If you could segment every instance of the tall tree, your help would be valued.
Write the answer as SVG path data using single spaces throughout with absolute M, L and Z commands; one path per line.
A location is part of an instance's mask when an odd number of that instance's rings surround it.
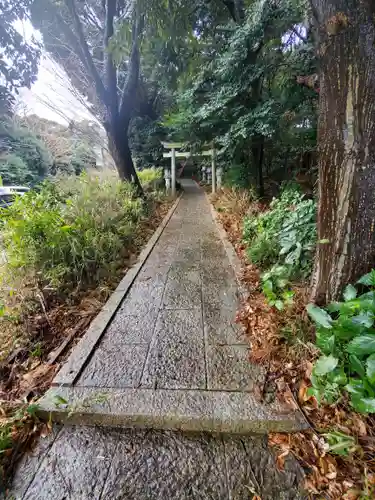
M 39 47 L 36 41 L 32 37 L 28 43 L 17 30 L 15 26 L 15 22 L 24 20 L 28 15 L 28 11 L 32 0 L 0 0 L 0 114 L 9 113 L 13 98 L 12 93 L 17 92 L 20 87 L 29 87 L 34 82 L 36 78 L 40 53 Z
M 45 46 L 55 59 L 62 64 L 73 84 L 92 103 L 92 111 L 102 123 L 107 133 L 109 149 L 115 162 L 120 178 L 134 183 L 141 193 L 141 187 L 135 170 L 129 145 L 128 134 L 129 125 L 137 107 L 140 82 L 140 45 L 144 22 L 144 16 L 137 7 L 137 3 L 133 1 L 99 0 L 87 0 L 80 2 L 73 0 L 56 1 L 52 0 L 35 0 L 32 19 L 35 26 L 41 29 Z M 122 43 L 126 42 L 129 49 L 127 56 L 119 59 L 114 47 L 115 36 L 123 36 Z
M 186 92 L 180 95 L 177 112 L 170 114 L 167 123 L 181 134 L 181 139 L 208 142 L 215 140 L 221 148 L 221 159 L 225 154 L 225 163 L 232 165 L 239 174 L 237 178 L 241 186 L 251 179 L 257 182 L 259 193 L 263 195 L 263 173 L 265 165 L 270 170 L 281 168 L 285 173 L 287 164 L 300 163 L 302 152 L 315 146 L 315 103 L 317 94 L 312 90 L 298 84 L 298 74 L 313 72 L 314 64 L 311 44 L 298 36 L 304 10 L 296 2 L 288 0 L 273 2 L 257 0 L 245 12 L 245 19 L 240 23 L 231 14 L 234 8 L 233 4 L 228 2 L 233 8 L 228 10 L 230 16 L 226 24 L 221 23 L 204 42 L 210 45 L 210 50 L 201 50 L 201 63 Z
M 320 108 L 318 134 L 319 138 L 319 182 L 318 243 L 312 286 L 312 297 L 318 304 L 338 299 L 345 284 L 352 282 L 375 266 L 375 55 L 375 3 L 371 0 L 310 0 L 315 19 L 320 67 Z

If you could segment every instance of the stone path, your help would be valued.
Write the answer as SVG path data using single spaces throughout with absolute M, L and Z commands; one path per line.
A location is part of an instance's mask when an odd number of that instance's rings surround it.
M 14 500 L 250 500 L 257 494 L 264 500 L 294 500 L 302 498 L 298 488 L 302 475 L 295 463 L 287 462 L 285 472 L 279 472 L 263 438 L 216 436 L 208 434 L 184 434 L 168 431 L 120 430 L 85 427 L 66 427 L 56 430 L 53 436 L 44 440 L 32 456 L 26 456 L 21 463 L 16 476 L 10 498 Z
M 34 456 L 25 458 L 16 477 L 14 496 L 21 499 L 179 499 L 243 500 L 259 493 L 263 499 L 298 498 L 297 488 L 298 468 L 289 473 L 279 473 L 262 437 L 240 437 L 251 432 L 265 433 L 269 430 L 299 430 L 305 425 L 297 416 L 289 414 L 277 406 L 261 405 L 252 395 L 253 385 L 262 382 L 263 373 L 249 362 L 248 343 L 234 322 L 238 301 L 237 282 L 204 193 L 194 182 L 184 180 L 184 196 L 128 291 L 118 289 L 105 307 L 95 329 L 81 341 L 54 381 L 54 385 L 41 401 L 42 413 L 60 421 L 82 425 L 57 429 L 47 441 L 42 441 Z M 83 424 L 99 424 L 109 428 L 87 427 Z M 134 428 L 113 430 L 112 426 Z M 116 312 L 113 304 L 122 301 Z M 196 431 L 191 435 L 180 431 Z
M 70 423 L 136 426 L 178 430 L 232 432 L 240 433 L 296 430 L 301 428 L 301 422 L 275 405 L 260 405 L 251 394 L 255 384 L 263 383 L 263 374 L 260 368 L 249 363 L 249 344 L 234 321 L 239 302 L 237 282 L 204 192 L 192 181 L 185 180 L 183 197 L 126 295 L 120 286 L 103 310 L 104 324 L 97 318 L 99 326 L 84 337 L 54 381 L 53 386 L 40 403 L 48 416 L 51 412 L 56 420 L 69 419 Z M 118 300 L 119 296 L 121 303 L 108 327 L 106 322 L 113 314 L 111 300 Z M 92 336 L 96 341 L 90 344 Z

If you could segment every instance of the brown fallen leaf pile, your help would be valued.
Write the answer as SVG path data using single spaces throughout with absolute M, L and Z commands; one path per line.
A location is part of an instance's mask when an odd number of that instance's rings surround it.
M 294 303 L 292 307 L 281 312 L 269 306 L 259 288 L 260 271 L 247 260 L 242 238 L 243 207 L 241 211 L 223 209 L 220 193 L 211 199 L 222 223 L 243 264 L 242 281 L 246 286 L 250 295 L 237 313 L 237 321 L 243 325 L 251 346 L 251 361 L 262 364 L 266 371 L 265 385 L 257 389 L 256 396 L 263 400 L 268 401 L 271 394 L 292 408 L 299 408 L 305 416 L 311 427 L 307 432 L 292 434 L 269 434 L 269 443 L 276 450 L 278 468 L 283 469 L 286 457 L 291 454 L 299 461 L 306 474 L 305 488 L 310 498 L 358 500 L 375 499 L 375 419 L 353 412 L 344 400 L 336 405 L 323 405 L 319 406 L 315 398 L 308 395 L 313 364 L 318 355 L 318 351 L 314 345 L 314 329 L 308 318 L 305 307 L 308 302 L 308 287 L 304 285 L 294 287 Z M 353 442 L 349 456 L 343 456 L 330 452 L 325 434 L 330 432 L 339 432 L 351 437 Z M 263 210 L 265 207 L 252 204 L 248 205 L 250 210 Z M 224 205 L 227 198 L 224 194 Z

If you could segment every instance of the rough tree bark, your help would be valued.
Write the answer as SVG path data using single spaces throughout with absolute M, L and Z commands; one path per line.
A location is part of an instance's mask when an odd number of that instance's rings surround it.
M 374 6 L 372 0 L 310 0 L 316 23 L 316 31 L 320 64 L 320 106 L 318 132 L 319 150 L 319 197 L 318 220 L 318 245 L 312 282 L 312 300 L 320 304 L 339 299 L 345 285 L 356 280 L 375 266 L 375 74 L 375 37 Z

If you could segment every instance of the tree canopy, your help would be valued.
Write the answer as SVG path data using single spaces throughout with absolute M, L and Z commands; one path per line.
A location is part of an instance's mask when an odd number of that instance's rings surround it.
M 2 106 L 0 111 L 5 112 L 9 112 L 9 105 L 12 101 L 12 92 L 17 92 L 20 87 L 30 87 L 36 78 L 38 65 L 40 54 L 40 49 L 38 44 L 33 37 L 28 43 L 17 29 L 16 22 L 22 21 L 27 18 L 28 10 L 33 0 L 0 0 L 0 102 Z

